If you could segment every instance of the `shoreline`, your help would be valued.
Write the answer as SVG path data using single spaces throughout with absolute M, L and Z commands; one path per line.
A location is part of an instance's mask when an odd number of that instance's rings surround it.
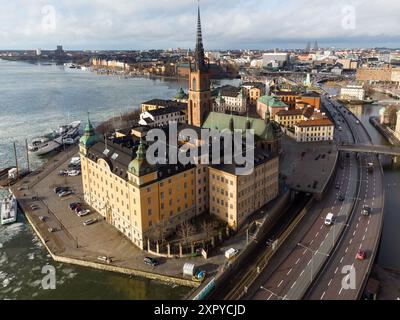
M 36 184 L 40 188 L 40 184 L 47 179 L 63 165 L 68 162 L 71 156 L 78 151 L 73 147 L 50 158 L 48 162 L 32 174 L 20 180 L 17 184 L 9 189 L 16 196 L 19 207 L 27 219 L 34 232 L 38 237 L 54 261 L 69 264 L 128 275 L 140 277 L 144 278 L 191 288 L 197 288 L 199 283 L 189 279 L 179 276 L 178 271 L 181 267 L 170 268 L 162 273 L 152 269 L 146 270 L 146 266 L 136 267 L 136 265 L 130 261 L 131 256 L 125 256 L 119 257 L 112 264 L 99 263 L 96 258 L 105 254 L 100 248 L 98 252 L 84 244 L 82 239 L 78 245 L 77 236 L 70 233 L 76 231 L 69 231 L 65 217 L 60 218 L 58 215 L 62 215 L 62 212 L 56 212 L 49 206 L 50 198 L 41 195 L 39 204 L 40 209 L 36 211 L 29 209 L 30 201 L 32 197 L 38 194 L 39 190 L 35 191 Z M 114 238 L 115 242 L 128 242 L 118 238 L 116 231 L 106 236 Z M 56 225 L 57 231 L 53 233 L 49 231 L 49 226 L 53 227 Z M 44 222 L 38 218 L 38 214 L 47 217 Z M 47 202 L 47 212 L 41 208 L 46 206 Z M 18 190 L 21 186 L 24 190 Z M 65 213 L 72 216 L 70 212 Z M 84 229 L 85 232 L 91 229 Z M 109 225 L 108 229 L 113 228 Z M 106 238 L 101 240 L 105 242 Z M 142 256 L 138 258 L 141 260 Z

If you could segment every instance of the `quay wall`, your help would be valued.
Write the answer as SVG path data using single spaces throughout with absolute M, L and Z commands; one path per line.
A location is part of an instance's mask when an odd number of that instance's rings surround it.
M 46 241 L 39 231 L 29 214 L 25 214 L 26 218 L 52 258 L 56 262 L 76 265 L 84 267 L 88 267 L 100 270 L 118 273 L 135 276 L 147 278 L 152 280 L 156 280 L 169 283 L 173 283 L 179 285 L 196 288 L 199 286 L 199 283 L 189 280 L 159 274 L 155 273 L 142 271 L 129 268 L 125 268 L 111 265 L 94 262 L 75 258 L 66 256 L 58 255 L 52 252 L 48 246 Z

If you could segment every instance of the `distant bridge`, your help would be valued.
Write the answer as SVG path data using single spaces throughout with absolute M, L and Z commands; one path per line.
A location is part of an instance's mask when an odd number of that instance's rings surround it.
M 386 99 L 388 100 L 381 100 L 373 103 L 373 104 L 388 105 L 396 104 L 400 104 L 400 100 Z
M 352 144 L 344 144 L 338 146 L 338 150 L 342 151 L 353 152 L 365 153 L 378 154 L 394 156 L 400 156 L 400 147 L 397 147 L 380 145 Z

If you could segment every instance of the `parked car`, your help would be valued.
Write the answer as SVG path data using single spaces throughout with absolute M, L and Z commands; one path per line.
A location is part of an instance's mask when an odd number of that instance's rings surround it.
M 83 217 L 88 215 L 92 212 L 90 210 L 86 209 L 87 210 L 82 210 L 77 213 L 77 214 L 79 217 Z
M 343 202 L 345 199 L 345 198 L 341 193 L 338 198 L 339 201 Z
M 100 261 L 105 262 L 109 264 L 113 261 L 112 260 L 110 257 L 104 256 L 99 256 L 97 259 Z
M 65 197 L 73 194 L 73 192 L 71 191 L 65 191 L 61 192 L 57 195 L 60 197 Z
M 357 260 L 365 260 L 366 258 L 366 252 L 363 250 L 359 249 L 357 252 L 356 257 Z
M 81 203 L 77 202 L 73 202 L 75 203 L 71 203 L 70 202 L 69 207 L 72 211 L 76 209 L 76 207 L 81 205 Z
M 97 219 L 90 219 L 83 222 L 84 227 L 85 226 L 88 226 L 93 224 L 97 222 Z
M 78 170 L 72 170 L 68 171 L 68 176 L 72 177 L 77 176 L 78 176 L 82 173 Z
M 153 267 L 158 265 L 158 261 L 156 259 L 149 257 L 145 257 L 144 259 L 144 263 L 147 265 L 153 266 Z
M 70 188 L 66 187 L 58 187 L 54 189 L 56 194 L 60 194 L 62 192 L 70 191 Z
M 58 175 L 61 176 L 67 176 L 68 175 L 68 171 L 66 170 L 60 170 Z
M 227 259 L 231 259 L 235 257 L 238 253 L 239 251 L 236 249 L 232 248 L 230 249 L 225 252 L 225 256 Z
M 340 183 L 337 183 L 335 187 L 336 189 L 340 189 L 341 186 Z
M 62 191 L 67 191 L 65 190 L 69 188 L 67 187 L 58 186 L 54 188 L 53 187 L 53 191 L 54 193 L 58 193 Z

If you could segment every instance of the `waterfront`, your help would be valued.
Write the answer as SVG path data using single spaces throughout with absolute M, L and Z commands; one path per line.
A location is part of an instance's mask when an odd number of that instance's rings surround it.
M 139 107 L 141 102 L 154 98 L 172 98 L 181 84 L 174 81 L 168 81 L 145 79 L 127 79 L 111 76 L 100 76 L 93 73 L 74 70 L 66 70 L 61 66 L 43 66 L 14 62 L 0 61 L 0 168 L 15 164 L 11 143 L 16 141 L 18 148 L 18 157 L 22 166 L 26 167 L 24 141 L 57 128 L 61 124 L 75 120 L 85 120 L 87 111 L 95 124 L 115 115 L 126 112 L 135 107 Z M 158 282 L 101 271 L 54 263 L 35 235 L 23 216 L 20 213 L 18 223 L 7 227 L 0 226 L 0 299 L 175 299 L 182 298 L 190 289 L 182 287 L 174 287 Z M 48 291 L 41 290 L 42 267 L 47 264 L 56 266 L 57 289 Z M 31 157 L 31 166 L 34 170 L 44 162 L 40 158 Z

